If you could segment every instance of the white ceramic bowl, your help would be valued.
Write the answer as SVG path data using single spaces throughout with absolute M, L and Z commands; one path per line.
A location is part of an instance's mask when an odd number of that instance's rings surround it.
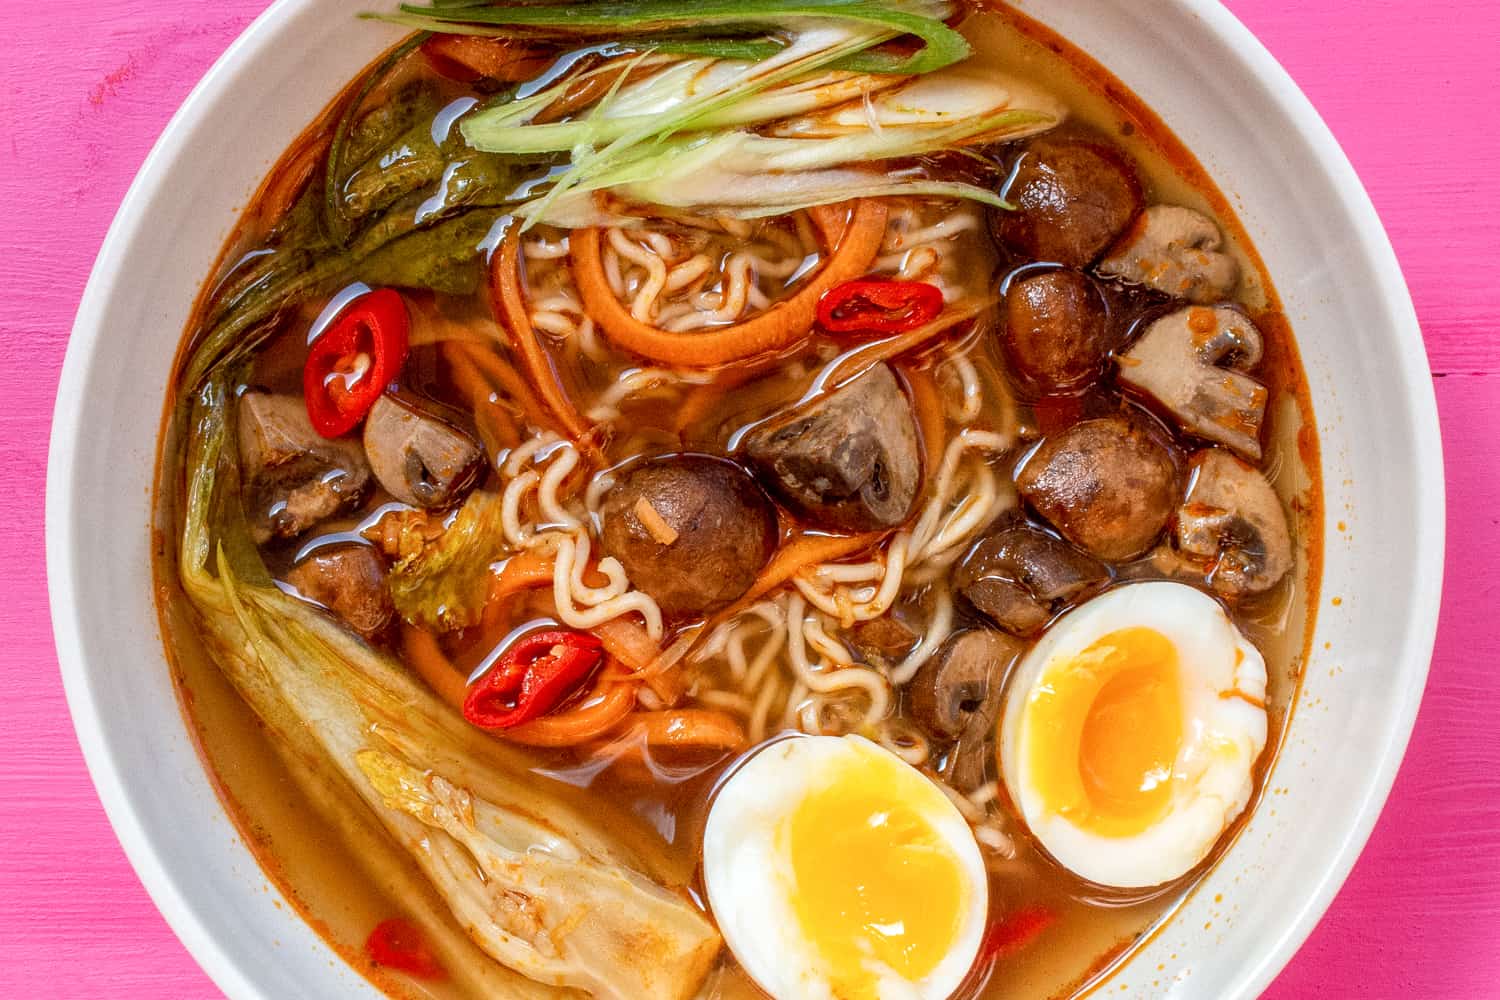
M 1109 990 L 1135 996 L 1250 998 L 1270 981 L 1313 927 L 1347 874 L 1375 822 L 1407 742 L 1427 673 L 1440 591 L 1444 520 L 1440 449 L 1433 396 L 1418 326 L 1391 248 L 1355 173 L 1312 107 L 1266 51 L 1224 8 L 1208 0 L 1026 0 L 1020 6 L 1093 54 L 1146 100 L 1192 149 L 1234 201 L 1286 304 L 1306 365 L 1322 436 L 1327 517 L 1324 598 L 1301 704 L 1272 781 L 1283 792 L 1267 805 L 1176 920 L 1111 980 Z M 373 997 L 377 995 L 277 899 L 213 793 L 174 700 L 151 598 L 149 532 L 155 447 L 170 364 L 200 282 L 256 182 L 314 113 L 395 35 L 392 28 L 354 20 L 344 0 L 280 0 L 247 30 L 192 92 L 142 167 L 107 237 L 78 312 L 58 394 L 47 488 L 47 548 L 52 614 L 68 700 L 87 761 L 114 828 L 153 899 L 191 952 L 226 993 L 235 998 Z

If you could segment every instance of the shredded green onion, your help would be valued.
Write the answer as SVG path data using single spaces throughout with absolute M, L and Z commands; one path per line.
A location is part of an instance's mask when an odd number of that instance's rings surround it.
M 951 7 L 937 0 L 711 0 L 689 3 L 678 0 L 592 0 L 582 3 L 505 5 L 437 3 L 427 6 L 403 3 L 399 13 L 367 15 L 419 30 L 469 34 L 567 36 L 631 36 L 685 33 L 688 38 L 711 38 L 728 32 L 757 29 L 774 33 L 796 28 L 807 19 L 840 22 L 881 30 L 893 38 L 912 36 L 923 44 L 911 54 L 877 52 L 850 54 L 848 63 L 836 67 L 853 71 L 904 74 L 927 73 L 963 59 L 971 52 L 967 40 L 943 21 Z M 763 48 L 759 59 L 775 54 Z

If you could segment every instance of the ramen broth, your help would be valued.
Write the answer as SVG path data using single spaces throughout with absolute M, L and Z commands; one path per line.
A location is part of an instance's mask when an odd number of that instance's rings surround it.
M 278 746 L 197 640 L 191 610 L 178 585 L 174 544 L 181 515 L 177 470 L 181 443 L 170 431 L 163 442 L 156 570 L 162 618 L 183 710 L 240 838 L 260 862 L 269 883 L 353 966 L 393 997 L 476 997 L 475 982 L 504 996 L 506 979 L 480 947 L 471 946 L 472 978 L 424 981 L 372 964 L 363 945 L 373 926 L 391 916 L 457 925 L 441 898 L 357 800 L 331 801 Z M 1297 354 L 1269 280 L 1224 197 L 1166 128 L 1103 69 L 1047 30 L 1011 10 L 972 15 L 963 25 L 979 63 L 1038 83 L 1069 108 L 1068 134 L 1102 135 L 1135 160 L 1147 201 L 1187 205 L 1214 217 L 1242 271 L 1237 299 L 1255 318 L 1267 341 L 1266 359 L 1255 374 L 1270 390 L 1263 465 L 1290 513 L 1296 564 L 1287 581 L 1266 595 L 1232 605 L 1232 620 L 1266 657 L 1270 738 L 1256 770 L 1257 800 L 1292 708 L 1315 603 L 1321 542 L 1316 440 Z M 839 357 L 840 347 L 821 338 L 778 356 L 753 379 L 707 373 L 695 380 L 667 379 L 615 400 L 609 390 L 648 366 L 599 335 L 591 345 L 574 335 L 552 354 L 562 384 L 584 409 L 596 408 L 619 429 L 604 443 L 603 469 L 638 455 L 687 451 L 728 454 L 759 421 L 808 392 L 812 380 Z M 1043 947 L 1021 949 L 957 995 L 998 999 L 1075 996 L 1120 962 L 1180 903 L 1236 834 L 1230 831 L 1196 872 L 1154 891 L 1092 887 L 1045 856 L 1012 818 L 1006 829 L 1015 857 L 989 860 L 990 912 L 1038 904 L 1056 916 Z M 712 795 L 737 756 L 720 752 L 601 756 L 587 748 L 520 748 L 537 788 L 592 815 L 661 878 L 683 887 L 704 910 L 700 843 Z M 441 332 L 495 324 L 483 285 L 472 294 L 411 292 L 412 346 L 401 382 L 414 393 L 462 407 L 469 395 Z M 666 223 L 659 227 L 719 264 L 749 246 L 764 258 L 799 259 L 782 281 L 789 286 L 819 263 L 815 239 L 786 218 L 745 226 L 746 236 Z M 942 348 L 966 354 L 989 407 L 977 426 L 1014 422 L 1025 433 L 1051 421 L 1017 391 L 993 336 L 981 329 Z M 332 299 L 324 295 L 279 318 L 279 332 L 255 354 L 242 383 L 281 393 L 300 393 L 309 332 Z M 958 208 L 980 220 L 957 236 L 946 283 L 951 296 L 990 299 L 1022 261 L 995 247 L 978 205 Z M 334 119 L 329 116 L 303 136 L 252 202 L 222 258 L 220 282 L 232 282 L 277 224 L 275 198 Z M 443 652 L 461 671 L 479 671 L 493 661 L 498 638 L 529 621 L 553 618 L 550 588 L 525 592 L 507 608 L 507 620 L 442 637 Z M 311 552 L 352 539 L 378 522 L 392 498 L 379 490 L 354 512 L 326 520 L 299 539 L 262 546 L 267 568 L 278 578 Z M 566 257 L 547 256 L 567 233 L 541 225 L 523 237 L 524 271 L 533 301 L 567 288 Z M 443 109 L 472 90 L 431 73 L 422 59 L 411 58 L 366 100 L 371 105 L 428 76 Z M 724 949 L 701 997 L 763 997 Z M 1164 312 L 1162 300 L 1117 286 L 1109 291 L 1113 323 L 1144 323 Z M 953 370 L 931 355 L 896 369 L 903 379 L 924 378 L 951 390 Z M 729 665 L 721 656 L 696 667 L 698 689 L 734 690 Z M 930 225 L 954 211 L 952 203 L 913 198 L 905 205 L 912 227 Z M 1086 391 L 1071 402 L 1079 416 L 1108 412 L 1113 403 Z M 1160 576 L 1146 559 L 1117 566 L 1117 581 Z M 504 477 L 487 462 L 477 488 L 499 490 Z M 917 587 L 901 600 L 916 609 L 930 599 Z M 685 426 L 680 414 L 691 398 L 695 418 Z M 775 736 L 782 724 L 773 717 L 763 736 Z M 960 431 L 948 410 L 946 434 Z M 771 287 L 769 303 L 790 293 Z

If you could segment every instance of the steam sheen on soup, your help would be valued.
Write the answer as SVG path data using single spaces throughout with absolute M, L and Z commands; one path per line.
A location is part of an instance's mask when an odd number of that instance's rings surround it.
M 381 15 L 415 32 L 347 86 L 266 177 L 206 286 L 187 335 L 163 435 L 159 499 L 162 612 L 183 705 L 232 816 L 278 888 L 347 960 L 392 997 L 663 998 L 1033 998 L 1074 995 L 1108 975 L 1173 909 L 1230 842 L 1259 796 L 1295 692 L 1317 584 L 1318 449 L 1295 348 L 1271 286 L 1223 197 L 1165 128 L 1098 65 L 1019 13 L 929 1 L 700 4 L 440 5 Z

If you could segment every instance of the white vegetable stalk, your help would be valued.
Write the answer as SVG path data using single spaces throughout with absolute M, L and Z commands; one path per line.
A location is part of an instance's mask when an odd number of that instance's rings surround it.
M 341 802 L 352 792 L 417 863 L 474 942 L 507 969 L 502 995 L 545 1000 L 568 988 L 615 1000 L 687 1000 L 697 989 L 721 947 L 717 932 L 689 903 L 641 876 L 595 826 L 521 777 L 525 770 L 488 737 L 475 731 L 406 671 L 318 610 L 271 585 L 245 537 L 237 548 L 234 524 L 215 524 L 220 543 L 211 544 L 209 523 L 226 439 L 227 394 L 222 383 L 211 382 L 197 410 L 188 463 L 188 502 L 179 567 L 185 590 L 202 617 L 204 637 L 224 672 L 294 760 L 330 785 L 330 799 Z M 449 930 L 429 927 L 445 954 L 455 954 Z M 455 975 L 471 980 L 470 970 L 455 969 Z M 240 552 L 238 570 L 228 551 Z
M 573 165 L 548 193 L 520 208 L 525 220 L 569 227 L 629 222 L 619 203 L 707 209 L 740 217 L 773 215 L 861 195 L 941 195 L 1004 205 L 995 193 L 970 185 L 857 169 L 860 164 L 933 153 L 1026 135 L 1055 126 L 1065 112 L 1055 99 L 1019 81 L 959 64 L 917 78 L 826 71 L 810 75 L 803 71 L 852 45 L 868 44 L 873 36 L 838 25 L 808 28 L 785 53 L 761 63 L 726 60 L 635 57 L 635 64 L 599 68 L 624 80 L 640 66 L 656 66 L 645 78 L 623 83 L 577 120 L 537 125 L 528 122 L 569 85 L 562 84 L 514 104 L 493 109 L 464 122 L 464 137 L 479 148 L 502 153 L 572 152 Z
M 905 176 L 860 169 L 858 164 L 926 154 L 975 142 L 1018 137 L 1050 127 L 1056 119 L 1044 113 L 1015 110 L 944 126 L 910 125 L 872 130 L 826 139 L 785 139 L 735 131 L 710 136 L 682 137 L 657 146 L 556 198 L 535 199 L 517 210 L 526 220 L 568 227 L 621 223 L 632 218 L 631 206 L 642 206 L 641 215 L 650 215 L 648 205 L 707 209 L 742 218 L 772 215 L 863 196 L 922 195 L 963 198 L 1003 207 L 1005 203 L 995 192 L 964 183 L 935 181 L 913 174 Z M 609 198 L 596 197 L 607 190 Z

